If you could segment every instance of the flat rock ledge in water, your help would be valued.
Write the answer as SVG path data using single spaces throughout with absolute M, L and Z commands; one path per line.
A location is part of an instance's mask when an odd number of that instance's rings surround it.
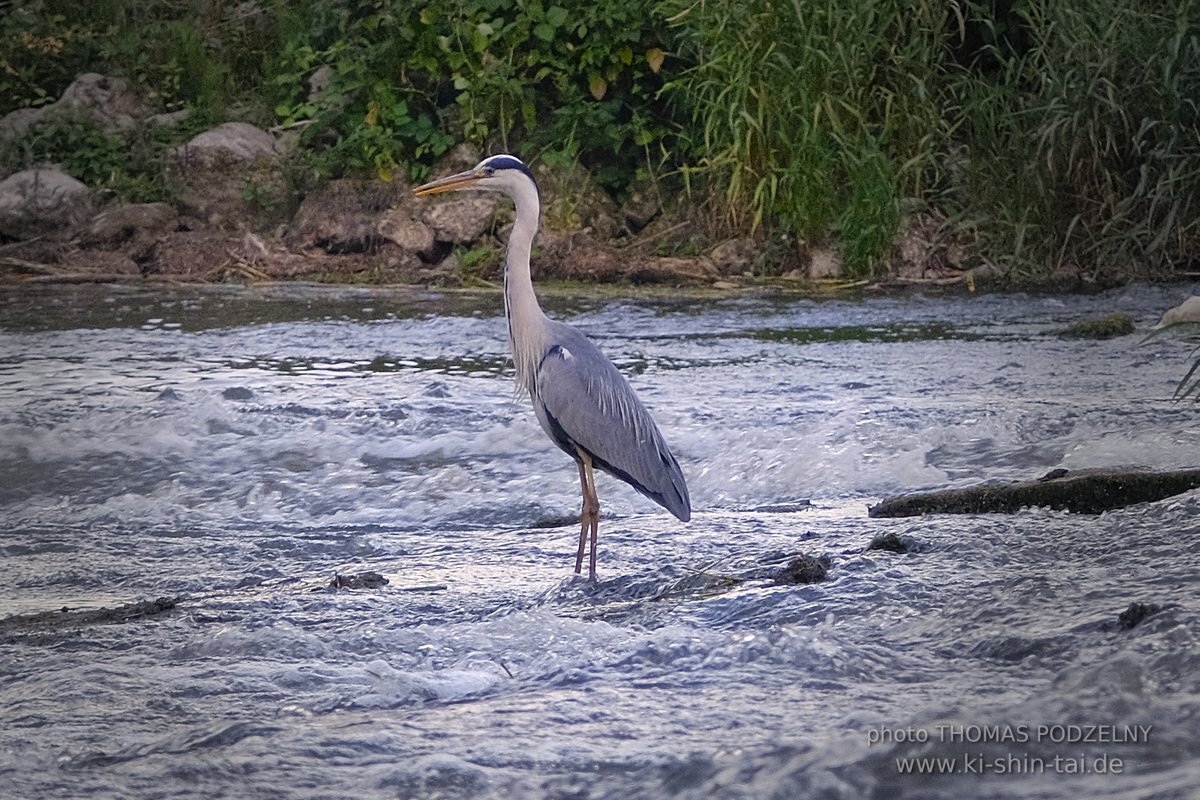
M 0 619 L 0 641 L 11 640 L 14 636 L 29 635 L 42 635 L 65 631 L 77 630 L 89 625 L 123 623 L 159 616 L 175 609 L 179 602 L 178 598 L 163 597 L 153 600 L 143 600 L 115 607 L 75 610 L 64 607 L 59 610 L 11 615 Z
M 1200 469 L 1162 471 L 1116 468 L 1071 471 L 1055 469 L 1038 480 L 909 494 L 888 498 L 869 508 L 869 517 L 886 518 L 940 514 L 1014 513 L 1025 507 L 1045 507 L 1078 513 L 1095 514 L 1144 502 L 1152 502 L 1200 487 Z

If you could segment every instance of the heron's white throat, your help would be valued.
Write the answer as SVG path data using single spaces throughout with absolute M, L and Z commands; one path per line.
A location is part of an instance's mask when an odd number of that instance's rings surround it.
M 503 189 L 515 202 L 515 222 L 509 237 L 504 276 L 505 309 L 508 322 L 509 337 L 518 385 L 533 395 L 538 361 L 546 346 L 545 325 L 546 320 L 534 293 L 530 268 L 532 242 L 537 231 L 540 212 L 540 202 L 536 186 L 527 176 L 513 170 Z

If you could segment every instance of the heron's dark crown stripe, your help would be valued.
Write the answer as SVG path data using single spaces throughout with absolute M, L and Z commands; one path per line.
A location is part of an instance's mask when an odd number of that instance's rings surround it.
M 503 154 L 490 157 L 482 163 L 495 170 L 508 169 L 516 170 L 525 174 L 537 187 L 537 182 L 529 168 L 520 160 L 510 155 Z

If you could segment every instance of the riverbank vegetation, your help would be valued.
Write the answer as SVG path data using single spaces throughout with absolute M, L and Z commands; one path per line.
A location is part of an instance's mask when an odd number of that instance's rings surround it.
M 120 75 L 151 92 L 166 111 L 188 110 L 184 125 L 127 143 L 78 124 L 36 128 L 2 146 L 0 161 L 11 170 L 30 162 L 73 163 L 117 194 L 139 200 L 169 198 L 172 188 L 159 166 L 164 152 L 206 126 L 235 118 L 299 138 L 288 168 L 289 186 L 300 192 L 330 178 L 361 175 L 423 179 L 458 142 L 554 165 L 580 164 L 615 198 L 649 182 L 689 198 L 712 237 L 751 236 L 779 252 L 814 246 L 836 246 L 849 274 L 869 278 L 883 268 L 908 218 L 936 219 L 974 263 L 987 262 L 1011 278 L 1040 280 L 1064 271 L 1100 283 L 1193 270 L 1200 238 L 1200 0 L 1024 0 L 997 2 L 750 0 L 599 0 L 582 5 L 556 0 L 318 0 L 303 4 L 263 0 L 100 0 L 85 4 L 55 0 L 12 0 L 0 20 L 0 112 L 51 102 L 82 71 Z

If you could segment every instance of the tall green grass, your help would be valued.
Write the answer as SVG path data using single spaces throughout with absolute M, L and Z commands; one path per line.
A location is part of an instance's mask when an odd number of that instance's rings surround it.
M 1181 401 L 1191 397 L 1196 401 L 1200 403 L 1200 331 L 1200 327 L 1193 323 L 1190 327 L 1190 332 L 1182 335 L 1185 341 L 1194 346 L 1190 355 L 1193 364 L 1178 384 L 1175 393 L 1175 399 Z
M 1003 29 L 1022 32 L 1020 46 L 999 32 L 999 20 L 985 20 L 996 32 L 989 54 L 997 70 L 966 72 L 951 93 L 959 98 L 967 150 L 966 184 L 956 202 L 960 210 L 977 222 L 990 258 L 1017 274 L 1039 276 L 1064 268 L 1101 283 L 1132 274 L 1154 274 L 1194 259 L 1200 243 L 1200 4 L 1192 0 L 1149 2 L 1141 0 L 1029 0 Z
M 670 84 L 669 90 L 683 97 L 691 113 L 697 156 L 691 172 L 701 177 L 719 211 L 717 217 L 731 229 L 756 230 L 765 227 L 809 241 L 837 235 L 848 268 L 867 274 L 885 253 L 899 225 L 901 198 L 923 196 L 939 170 L 938 156 L 953 126 L 942 117 L 937 94 L 950 26 L 946 4 L 931 2 L 878 3 L 870 0 L 747 0 L 743 2 L 667 0 L 664 4 L 683 57 L 693 65 Z

